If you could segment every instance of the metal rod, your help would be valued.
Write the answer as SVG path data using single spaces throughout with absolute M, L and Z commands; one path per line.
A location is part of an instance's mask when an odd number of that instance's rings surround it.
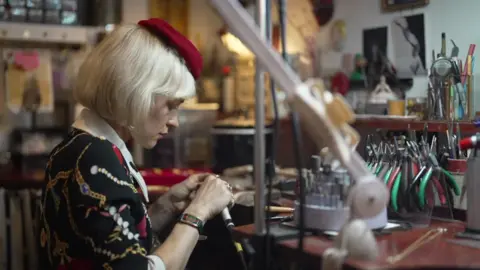
M 259 61 L 256 57 L 255 91 L 255 125 L 254 148 L 254 165 L 255 195 L 255 217 L 254 221 L 255 227 L 255 233 L 258 235 L 264 235 L 266 230 L 265 217 L 265 134 L 265 88 L 264 71 Z M 259 27 L 261 36 L 266 37 L 267 32 L 266 17 L 266 0 L 256 0 L 256 21 Z
M 275 176 L 275 162 L 277 143 L 278 134 L 278 130 L 279 130 L 277 126 L 278 122 L 278 107 L 276 103 L 277 97 L 276 99 L 275 85 L 274 81 L 271 76 L 268 76 L 269 86 L 271 94 L 272 105 L 274 114 L 273 133 L 272 143 L 270 144 L 271 150 L 266 155 L 270 155 L 266 174 L 267 176 L 266 182 L 267 190 L 267 196 L 266 201 L 267 207 L 271 202 L 271 194 L 272 180 Z M 266 4 L 266 16 L 265 20 L 266 26 L 266 36 L 268 41 L 272 44 L 273 40 L 273 34 L 272 11 L 271 13 L 272 5 L 272 0 L 265 0 Z M 266 234 L 269 234 L 269 221 L 271 212 L 267 211 L 266 214 Z M 268 147 L 265 148 L 268 149 Z

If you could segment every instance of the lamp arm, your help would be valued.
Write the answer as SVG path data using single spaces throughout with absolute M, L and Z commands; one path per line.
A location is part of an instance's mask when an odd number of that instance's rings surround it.
M 365 162 L 351 146 L 358 143 L 358 133 L 348 124 L 354 121 L 354 115 L 351 109 L 342 97 L 324 90 L 322 81 L 313 82 L 302 82 L 298 76 L 284 61 L 268 42 L 261 36 L 253 19 L 236 0 L 210 0 L 211 4 L 216 8 L 230 28 L 241 41 L 254 53 L 264 69 L 268 71 L 275 81 L 287 94 L 289 102 L 300 116 L 302 123 L 307 129 L 310 135 L 319 147 L 328 146 L 333 155 L 342 163 L 354 181 L 347 200 L 351 210 L 351 218 L 370 218 L 375 216 L 385 209 L 389 198 L 389 194 L 385 184 L 377 179 L 368 169 Z

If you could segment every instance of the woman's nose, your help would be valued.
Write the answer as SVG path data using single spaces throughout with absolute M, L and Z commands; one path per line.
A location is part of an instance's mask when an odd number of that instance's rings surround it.
M 174 117 L 170 119 L 167 123 L 168 126 L 170 127 L 177 128 L 179 126 L 178 117 Z

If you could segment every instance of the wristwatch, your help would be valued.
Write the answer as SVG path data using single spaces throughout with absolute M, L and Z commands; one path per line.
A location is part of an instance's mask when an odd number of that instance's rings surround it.
M 192 215 L 187 213 L 183 213 L 179 218 L 178 222 L 185 224 L 197 229 L 200 235 L 199 240 L 205 240 L 207 237 L 203 235 L 202 235 L 205 222 L 202 220 Z

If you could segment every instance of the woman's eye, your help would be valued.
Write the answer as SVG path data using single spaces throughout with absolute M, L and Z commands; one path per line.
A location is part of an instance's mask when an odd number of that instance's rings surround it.
M 175 104 L 170 104 L 169 102 L 168 107 L 168 108 L 171 112 L 171 110 L 175 110 L 179 107 Z
M 167 103 L 167 105 L 169 110 L 177 110 L 179 107 L 183 102 L 183 100 L 174 100 L 176 101 L 171 101 Z

